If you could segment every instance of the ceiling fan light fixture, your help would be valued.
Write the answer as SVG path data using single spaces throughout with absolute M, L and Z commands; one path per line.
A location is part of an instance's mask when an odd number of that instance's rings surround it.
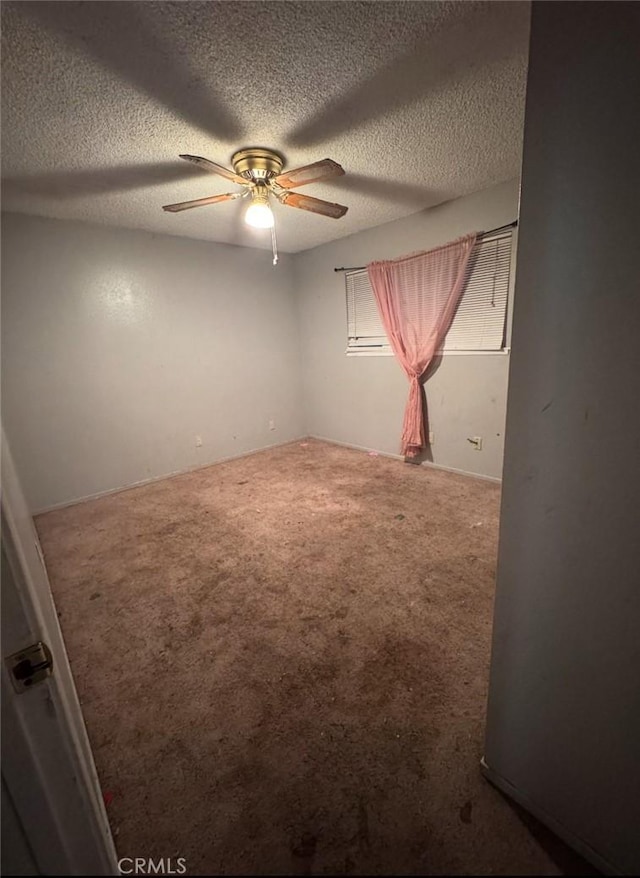
M 273 195 L 282 205 L 337 219 L 341 218 L 348 211 L 346 206 L 295 192 L 290 190 L 312 183 L 319 182 L 344 175 L 344 169 L 332 159 L 327 158 L 282 173 L 284 158 L 272 150 L 261 147 L 253 147 L 237 151 L 232 157 L 233 171 L 204 157 L 181 153 L 180 158 L 244 187 L 239 191 L 162 206 L 164 211 L 176 212 L 244 197 L 251 194 L 251 203 L 244 215 L 245 224 L 255 228 L 271 230 L 274 259 L 274 265 L 278 261 L 275 237 L 275 219 L 270 206 L 269 195 Z
M 261 187 L 257 187 L 252 193 L 252 202 L 245 212 L 245 223 L 253 227 L 260 229 L 269 229 L 274 227 L 274 218 L 273 213 L 269 204 L 268 193 L 266 191 L 261 191 Z

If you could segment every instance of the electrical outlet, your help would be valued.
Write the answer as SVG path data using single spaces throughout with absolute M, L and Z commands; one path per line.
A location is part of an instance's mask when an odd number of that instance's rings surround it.
M 433 431 L 429 431 L 428 436 L 428 443 L 429 445 L 433 445 L 435 441 L 435 436 Z
M 275 419 L 271 418 L 269 420 L 269 429 L 270 431 L 274 431 L 276 429 L 275 426 Z
M 482 437 L 476 436 L 469 439 L 469 440 L 473 446 L 473 449 L 477 451 L 482 451 L 483 441 Z
M 195 438 L 195 446 L 197 447 L 201 447 L 203 443 L 202 442 L 202 438 L 200 435 L 196 435 Z

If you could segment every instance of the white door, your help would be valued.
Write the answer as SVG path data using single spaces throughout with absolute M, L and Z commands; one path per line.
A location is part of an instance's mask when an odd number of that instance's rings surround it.
M 118 875 L 117 860 L 95 768 L 35 529 L 22 492 L 8 446 L 2 435 L 2 676 L 2 873 L 16 875 Z M 52 659 L 51 675 L 17 693 L 9 657 L 40 641 L 48 646 Z

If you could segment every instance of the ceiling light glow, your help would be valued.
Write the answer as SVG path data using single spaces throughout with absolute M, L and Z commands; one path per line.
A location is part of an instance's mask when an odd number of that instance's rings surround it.
M 268 202 L 268 194 L 260 192 L 258 187 L 252 194 L 252 202 L 245 214 L 245 222 L 254 228 L 265 229 L 273 228 L 274 224 L 274 217 Z

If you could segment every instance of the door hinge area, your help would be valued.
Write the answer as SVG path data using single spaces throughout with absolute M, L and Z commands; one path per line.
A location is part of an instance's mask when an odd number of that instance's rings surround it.
M 45 643 L 38 641 L 30 646 L 5 658 L 6 664 L 15 690 L 19 693 L 26 691 L 52 674 L 53 666 L 52 656 L 49 648 Z

